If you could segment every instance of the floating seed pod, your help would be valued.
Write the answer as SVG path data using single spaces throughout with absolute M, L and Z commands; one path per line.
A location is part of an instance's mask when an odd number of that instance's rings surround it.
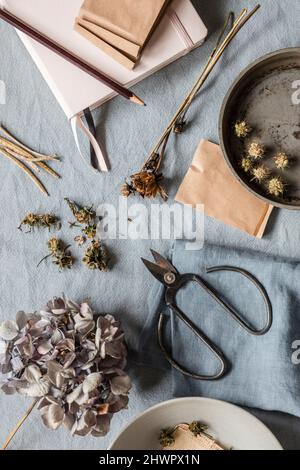
M 270 174 L 270 170 L 266 167 L 263 165 L 255 167 L 252 171 L 252 175 L 253 175 L 252 181 L 257 181 L 255 182 L 261 183 L 265 181 L 269 176 Z
M 282 179 L 278 177 L 274 177 L 270 179 L 268 183 L 268 193 L 276 197 L 282 196 L 284 193 L 286 185 L 282 180 Z
M 242 169 L 243 169 L 245 173 L 249 173 L 252 169 L 253 168 L 253 164 L 251 159 L 247 157 L 243 157 L 245 158 L 242 158 L 240 165 Z
M 244 138 L 248 136 L 251 133 L 252 129 L 248 123 L 244 120 L 242 121 L 237 121 L 234 126 L 236 136 L 239 138 Z
M 264 146 L 257 142 L 252 142 L 248 148 L 248 153 L 251 158 L 256 159 L 262 159 L 265 154 L 265 151 Z
M 280 152 L 274 158 L 275 163 L 276 167 L 280 170 L 284 170 L 288 168 L 290 163 L 288 155 L 286 153 Z

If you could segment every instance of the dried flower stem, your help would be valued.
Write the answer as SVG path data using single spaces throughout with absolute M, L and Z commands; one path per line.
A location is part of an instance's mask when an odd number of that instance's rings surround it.
M 24 163 L 20 161 L 15 157 L 14 156 L 3 149 L 0 148 L 0 153 L 4 156 L 10 159 L 26 173 L 40 190 L 45 195 L 49 196 L 49 194 L 44 186 L 39 180 L 33 173 Z
M 2 450 L 6 450 L 8 446 L 17 432 L 31 413 L 35 407 L 38 401 L 39 400 L 34 400 L 33 402 L 24 415 L 18 422 L 7 438 L 2 448 Z
M 31 154 L 36 157 L 40 157 L 51 160 L 55 160 L 59 161 L 59 160 L 56 155 L 46 155 L 35 151 L 26 146 L 10 133 L 1 125 L 0 124 L 0 129 L 4 135 L 5 135 L 8 137 L 19 146 Z
M 258 5 L 247 15 L 247 9 L 244 8 L 234 23 L 232 28 L 223 41 L 220 46 L 216 46 L 213 50 L 203 70 L 189 93 L 183 101 L 179 108 L 171 120 L 166 129 L 151 152 L 150 155 L 145 164 L 145 166 L 150 158 L 156 153 L 157 153 L 167 136 L 171 133 L 174 126 L 179 118 L 191 104 L 194 98 L 204 84 L 226 49 L 241 29 L 256 12 L 261 7 Z M 162 159 L 159 159 L 159 164 L 161 164 Z M 229 23 L 227 18 L 226 25 Z M 160 168 L 157 165 L 157 170 Z

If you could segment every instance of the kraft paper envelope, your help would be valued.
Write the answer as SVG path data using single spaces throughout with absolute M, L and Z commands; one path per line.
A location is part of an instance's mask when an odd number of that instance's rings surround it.
M 142 50 L 148 41 L 170 0 L 122 0 L 84 0 L 78 16 L 75 22 L 75 30 L 81 34 L 103 51 L 129 69 L 133 69 L 140 56 Z
M 203 204 L 205 214 L 258 238 L 262 238 L 264 232 L 273 207 L 257 197 L 243 187 L 233 175 L 226 164 L 219 146 L 203 139 L 199 144 L 192 163 L 179 189 L 175 199 L 179 202 L 192 205 Z

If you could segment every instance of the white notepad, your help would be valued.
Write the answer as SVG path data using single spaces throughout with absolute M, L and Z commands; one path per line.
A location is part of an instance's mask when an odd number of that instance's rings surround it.
M 44 34 L 120 83 L 129 87 L 135 84 L 185 54 L 202 43 L 207 35 L 207 30 L 198 14 L 189 0 L 174 0 L 159 24 L 143 53 L 139 64 L 131 71 L 123 67 L 84 38 L 74 30 L 74 20 L 78 13 L 83 0 L 1 0 L 0 2 L 4 8 Z M 81 120 L 83 110 L 87 108 L 95 108 L 114 97 L 116 93 L 103 84 L 22 33 L 17 32 L 64 111 L 67 117 L 71 121 L 77 142 L 76 125 L 80 126 L 86 133 L 93 144 L 97 147 L 97 143 Z M 98 156 L 102 159 L 100 149 L 96 148 Z

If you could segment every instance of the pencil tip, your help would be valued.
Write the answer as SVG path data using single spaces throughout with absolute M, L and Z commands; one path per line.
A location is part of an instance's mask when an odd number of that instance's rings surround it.
M 145 102 L 137 96 L 135 95 L 131 95 L 133 96 L 129 99 L 133 102 L 142 106 L 146 106 Z

